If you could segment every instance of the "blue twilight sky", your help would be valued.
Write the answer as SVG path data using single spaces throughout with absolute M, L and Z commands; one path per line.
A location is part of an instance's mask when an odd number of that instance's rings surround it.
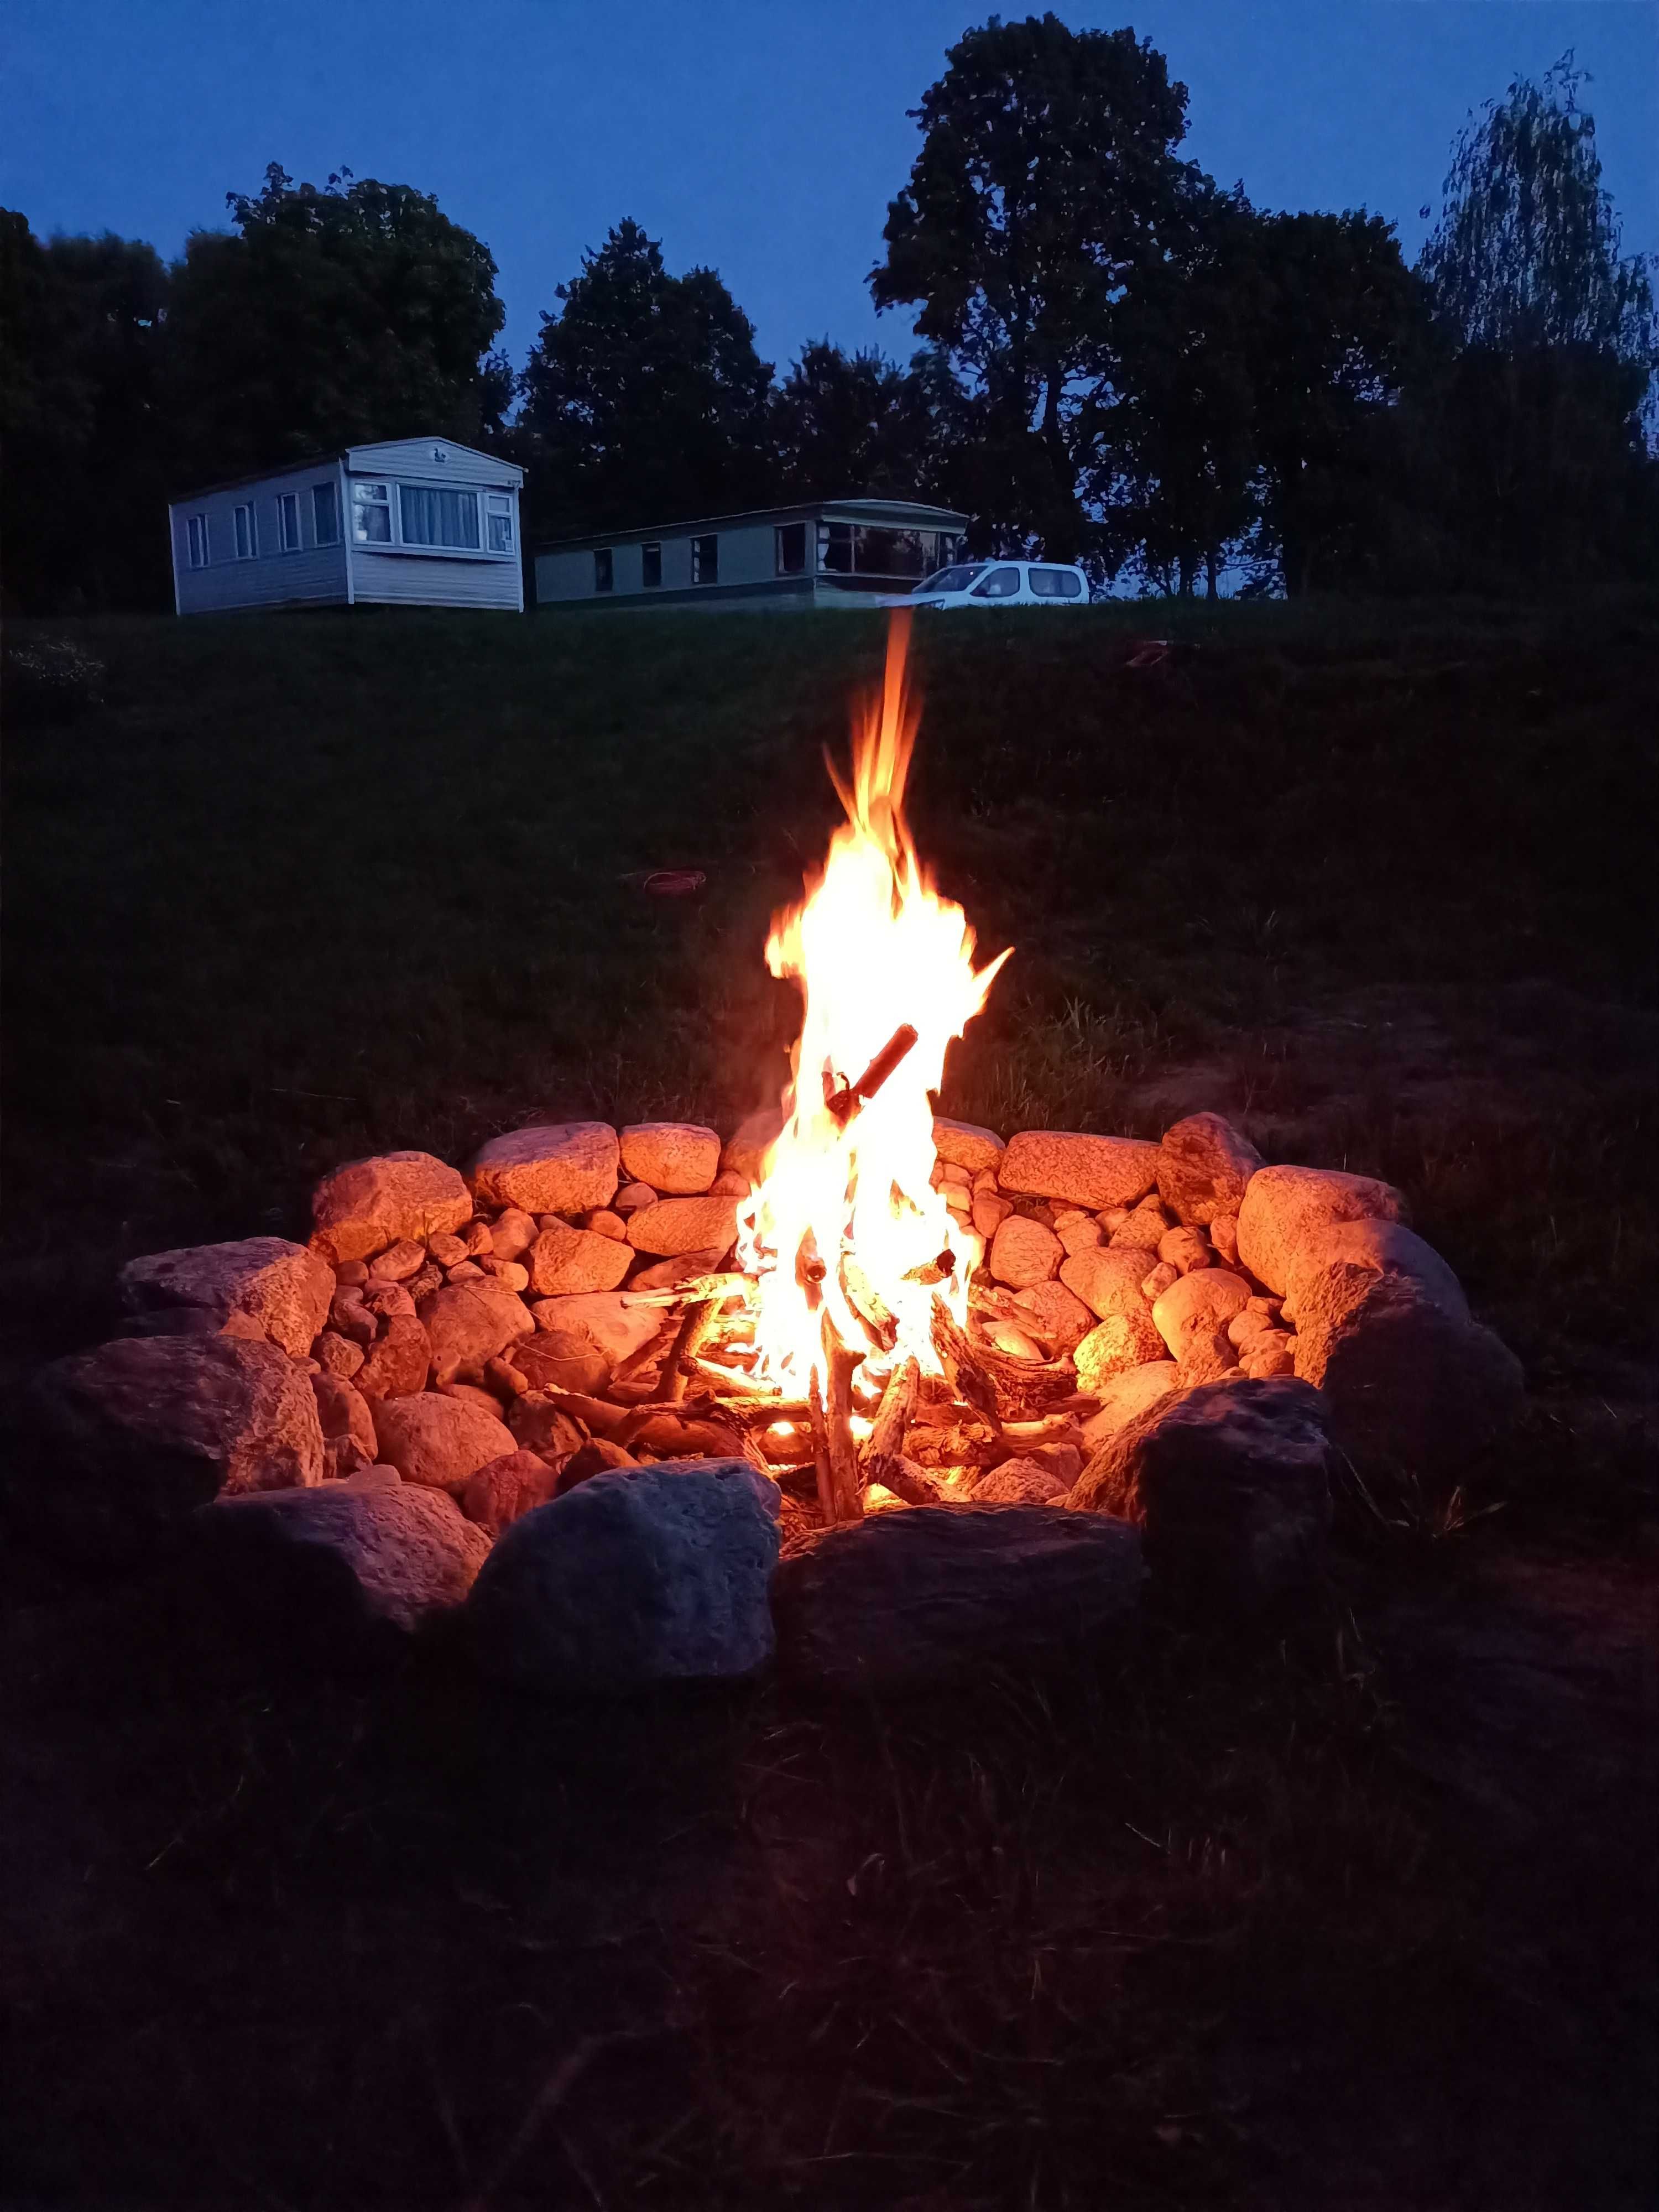
M 334 167 L 423 188 L 495 251 L 511 353 L 520 362 L 555 289 L 614 222 L 630 214 L 662 240 L 669 268 L 714 265 L 756 324 L 762 352 L 782 368 L 810 337 L 909 350 L 908 321 L 872 313 L 863 281 L 878 254 L 887 201 L 905 179 L 918 141 L 906 111 L 942 70 L 946 46 L 991 12 L 992 0 L 8 0 L 0 15 L 0 204 L 24 211 L 38 234 L 113 229 L 176 255 L 191 229 L 223 225 L 227 189 L 256 190 L 268 160 L 318 182 Z M 1191 94 L 1188 155 L 1266 209 L 1370 209 L 1395 220 L 1409 258 L 1424 235 L 1419 207 L 1438 201 L 1451 139 L 1468 110 L 1575 47 L 1628 250 L 1659 248 L 1659 0 L 1152 0 L 1118 7 L 1055 0 L 1073 27 L 1133 25 L 1160 46 Z

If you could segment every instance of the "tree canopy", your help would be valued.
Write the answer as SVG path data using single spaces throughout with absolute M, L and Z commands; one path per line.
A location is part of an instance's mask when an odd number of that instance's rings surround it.
M 173 276 L 169 344 L 178 407 L 189 428 L 196 471 L 222 477 L 351 443 L 434 431 L 477 442 L 486 393 L 479 364 L 505 322 L 490 251 L 416 188 L 333 174 L 323 187 L 294 181 L 273 162 L 259 194 L 228 193 L 234 234 L 193 233 Z
M 614 227 L 599 249 L 584 253 L 580 274 L 556 289 L 559 311 L 546 314 L 522 380 L 523 421 L 536 473 L 538 514 L 543 525 L 602 527 L 715 511 L 761 499 L 769 489 L 768 407 L 773 370 L 756 352 L 752 326 L 714 270 L 696 267 L 679 277 L 667 273 L 659 245 L 630 219 Z

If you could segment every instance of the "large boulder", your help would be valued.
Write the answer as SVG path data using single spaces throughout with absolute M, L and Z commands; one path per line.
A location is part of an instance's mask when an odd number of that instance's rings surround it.
M 1357 1462 L 1446 1477 L 1456 1476 L 1468 1459 L 1502 1435 L 1520 1413 L 1524 1385 L 1520 1362 L 1493 1333 L 1473 1319 L 1455 1277 L 1442 1258 L 1411 1231 L 1393 1222 L 1370 1219 L 1329 1226 L 1297 1251 L 1284 1311 L 1296 1326 L 1295 1367 L 1297 1376 L 1321 1389 L 1334 1440 Z
M 1250 1285 L 1241 1277 L 1222 1268 L 1208 1268 L 1180 1277 L 1163 1292 L 1152 1308 L 1152 1319 L 1170 1355 L 1178 1362 L 1186 1358 L 1199 1346 L 1220 1335 L 1224 1346 L 1226 1327 L 1235 1315 L 1247 1308 L 1251 1296 Z
M 489 1277 L 436 1289 L 418 1301 L 417 1315 L 430 1345 L 433 1380 L 439 1383 L 478 1380 L 487 1362 L 535 1331 L 535 1322 L 520 1296 Z
M 553 1692 L 628 1693 L 669 1680 L 741 1677 L 766 1663 L 774 1647 L 767 1587 L 779 1553 L 776 1487 L 743 1461 L 662 1464 L 603 1473 L 516 1520 L 502 1532 L 474 1588 L 466 1609 L 480 1659 L 486 1670 L 526 1686 Z
M 421 1151 L 401 1151 L 342 1165 L 320 1182 L 313 1195 L 313 1249 L 334 1265 L 367 1260 L 404 1239 L 422 1243 L 431 1235 L 459 1230 L 472 1216 L 472 1202 L 462 1177 L 453 1167 Z
M 1119 1371 L 1103 1379 L 1096 1393 L 1099 1410 L 1083 1423 L 1081 1432 L 1090 1455 L 1104 1441 L 1119 1431 L 1176 1387 L 1177 1368 L 1176 1362 L 1160 1358 Z
M 664 1330 L 665 1310 L 651 1305 L 629 1305 L 621 1291 L 564 1295 L 537 1302 L 532 1310 L 538 1331 L 585 1340 L 616 1366 L 641 1349 Z
M 1115 1314 L 1136 1312 L 1146 1305 L 1140 1286 L 1148 1271 L 1146 1255 L 1140 1248 L 1125 1249 L 1097 1244 L 1070 1253 L 1059 1267 L 1059 1280 L 1101 1320 Z
M 221 1495 L 319 1484 L 323 1476 L 325 1441 L 309 1376 L 272 1345 L 216 1334 L 119 1340 L 53 1362 L 35 1376 L 28 1392 L 30 1425 L 41 1456 L 42 1507 L 66 1536 L 92 1555 L 115 1555 L 141 1548 L 191 1511 Z
M 660 1195 L 706 1194 L 720 1169 L 721 1143 L 717 1132 L 702 1125 L 656 1121 L 624 1127 L 620 1133 L 621 1165 L 625 1177 L 649 1186 Z
M 1014 1288 L 1023 1288 L 1054 1279 L 1064 1256 L 1063 1249 L 1053 1231 L 1042 1224 L 1013 1213 L 1003 1220 L 994 1232 L 988 1257 L 988 1270 L 996 1281 Z
M 380 1401 L 424 1392 L 430 1373 L 432 1352 L 426 1328 L 413 1312 L 392 1315 L 386 1319 L 382 1334 L 372 1344 L 362 1364 L 352 1378 L 355 1386 L 364 1397 Z
M 1212 1607 L 1249 1613 L 1306 1581 L 1319 1560 L 1331 1519 L 1331 1446 L 1320 1394 L 1299 1381 L 1236 1382 L 1196 1388 L 1164 1396 L 1100 1445 L 1074 1486 L 1067 1504 L 1073 1510 L 1107 1513 L 1141 1528 L 1152 1576 L 1178 1597 Z
M 210 1316 L 221 1328 L 233 1316 L 253 1321 L 265 1337 L 295 1358 L 305 1356 L 325 1322 L 336 1287 L 333 1269 L 319 1255 L 286 1239 L 271 1237 L 168 1250 L 133 1260 L 120 1270 L 119 1285 L 127 1308 L 135 1314 Z
M 665 1258 L 705 1249 L 726 1250 L 735 1238 L 737 1200 L 732 1195 L 666 1198 L 633 1212 L 627 1219 L 627 1242 L 636 1250 Z
M 936 1115 L 932 1125 L 937 1159 L 964 1169 L 971 1174 L 995 1170 L 1006 1148 L 1003 1139 L 993 1129 Z
M 1143 1580 L 1139 1543 L 1126 1523 L 1072 1515 L 1058 1505 L 975 1505 L 887 1510 L 854 1525 L 830 1529 L 780 1565 L 772 1591 L 781 1665 L 797 1678 L 837 1689 L 884 1692 L 982 1680 L 987 1664 L 1030 1663 L 1095 1640 L 1133 1614 Z
M 1237 1213 L 1237 1249 L 1240 1264 L 1273 1292 L 1283 1294 L 1288 1285 L 1297 1251 L 1322 1230 L 1335 1224 L 1366 1218 L 1399 1221 L 1404 1217 L 1404 1200 L 1396 1188 L 1376 1179 L 1346 1172 L 1288 1165 L 1261 1168 L 1251 1177 Z
M 460 1502 L 465 1517 L 493 1536 L 528 1511 L 551 1500 L 559 1485 L 559 1473 L 534 1451 L 521 1449 L 477 1468 L 468 1479 Z
M 610 1291 L 621 1284 L 635 1255 L 628 1243 L 601 1233 L 556 1221 L 540 1233 L 524 1257 L 532 1292 L 543 1297 Z
M 514 1369 L 523 1376 L 532 1392 L 551 1388 L 584 1395 L 603 1389 L 610 1380 L 613 1363 L 586 1338 L 571 1332 L 556 1330 L 519 1340 L 507 1355 Z
M 1024 1131 L 1012 1138 L 996 1169 L 999 1188 L 1012 1194 L 1043 1197 L 1093 1212 L 1133 1204 L 1152 1188 L 1156 1181 L 1159 1146 L 1144 1140 L 1078 1133 Z
M 444 1490 L 459 1498 L 465 1492 L 467 1480 L 478 1468 L 513 1453 L 519 1447 L 513 1433 L 499 1418 L 465 1401 L 433 1392 L 387 1399 L 374 1407 L 374 1419 L 381 1461 L 397 1468 L 404 1482 Z
M 203 1605 L 220 1612 L 240 1635 L 266 1632 L 287 1646 L 301 1634 L 309 1646 L 344 1651 L 368 1636 L 408 1635 L 433 1617 L 460 1606 L 490 1550 L 488 1534 L 465 1519 L 451 1499 L 431 1489 L 361 1478 L 315 1488 L 239 1497 L 205 1506 L 193 1516 L 194 1568 Z
M 479 1205 L 497 1208 L 520 1208 L 531 1213 L 576 1213 L 607 1206 L 618 1186 L 619 1143 L 613 1127 L 597 1121 L 540 1126 L 503 1134 L 489 1140 L 478 1151 L 467 1173 Z
M 1113 1379 L 1122 1373 L 1161 1360 L 1166 1348 L 1154 1322 L 1152 1311 L 1142 1300 L 1138 1306 L 1108 1315 L 1077 1344 L 1073 1353 L 1079 1391 L 1097 1399 Z
M 1243 1135 L 1219 1115 L 1203 1111 L 1176 1122 L 1165 1133 L 1159 1148 L 1157 1185 L 1162 1203 L 1184 1224 L 1207 1225 L 1218 1215 L 1236 1216 L 1250 1179 L 1264 1165 L 1260 1154 Z
M 760 1108 L 744 1120 L 724 1145 L 720 1159 L 720 1171 L 742 1175 L 751 1185 L 761 1181 L 766 1157 L 784 1127 L 785 1117 L 780 1105 Z

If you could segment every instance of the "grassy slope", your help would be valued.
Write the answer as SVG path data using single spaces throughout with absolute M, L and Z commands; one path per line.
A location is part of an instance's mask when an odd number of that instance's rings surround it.
M 1403 1584 L 1431 1612 L 1465 1571 L 1433 1557 L 1353 1559 L 1303 1637 L 1263 1651 L 1159 1628 L 1128 1668 L 1048 1692 L 985 1685 L 963 1710 L 837 1720 L 775 1693 L 603 1726 L 503 1708 L 441 1671 L 374 1694 L 296 1676 L 208 1685 L 144 1592 L 25 1611 L 6 1644 L 25 1711 L 0 1893 L 18 2021 L 7 2124 L 24 2181 L 52 2202 L 820 2204 L 1625 2203 L 1641 2100 L 1627 1987 L 1646 1951 L 1614 1839 L 1631 1808 L 1575 1709 L 1522 1784 L 1571 1800 L 1589 1838 L 1451 1815 L 1401 1765 L 1414 1723 L 1376 1653 Z M 121 1256 L 191 1238 L 302 1228 L 308 1184 L 337 1158 L 398 1143 L 460 1158 L 482 1134 L 530 1115 L 738 1114 L 776 1086 L 793 1011 L 760 963 L 766 916 L 820 852 L 834 808 L 818 757 L 882 651 L 876 621 L 395 617 L 77 625 L 110 667 L 107 707 L 63 730 L 9 729 L 5 1316 L 18 1360 L 97 1334 Z M 951 1072 L 946 1107 L 985 1119 L 1141 1129 L 1207 1103 L 1240 1111 L 1271 1152 L 1386 1172 L 1527 1358 L 1542 1401 L 1521 1453 L 1472 1476 L 1536 1534 L 1624 1540 L 1641 1508 L 1619 1420 L 1589 1421 L 1649 1340 L 1653 1266 L 1651 760 L 1659 617 L 1626 604 L 1563 612 L 1120 609 L 927 630 L 920 841 L 990 945 L 1019 955 Z M 1125 638 L 1178 625 L 1195 647 L 1166 675 L 1125 672 Z M 661 865 L 706 869 L 701 900 L 653 902 L 623 878 Z M 1428 1702 L 1455 1707 L 1449 1662 Z

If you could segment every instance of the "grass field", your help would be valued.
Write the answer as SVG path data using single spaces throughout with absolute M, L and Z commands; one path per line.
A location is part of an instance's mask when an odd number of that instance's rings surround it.
M 995 1123 L 1158 1131 L 1199 1105 L 1239 1115 L 1267 1154 L 1387 1175 L 1527 1364 L 1534 1401 L 1522 1439 L 1447 1497 L 1403 1494 L 1351 1519 L 1316 1618 L 1269 1649 L 1161 1621 L 1115 1677 L 1002 1686 L 927 1715 L 809 1712 L 773 1690 L 624 1719 L 506 1711 L 434 1662 L 392 1685 L 207 1683 L 162 1590 L 79 1590 L 9 1542 L 7 1670 L 21 1711 L 6 1831 L 12 2165 L 41 2204 L 701 2204 L 1612 2206 L 1640 2202 L 1651 1994 L 1634 1661 L 1654 1553 L 1649 1438 L 1656 1289 L 1654 769 L 1659 608 L 1609 600 L 1557 609 L 1125 607 L 922 629 L 917 836 L 988 946 L 1018 951 L 948 1076 L 944 1109 Z M 6 720 L 6 1183 L 0 1285 L 9 1375 L 107 1328 L 115 1267 L 137 1250 L 305 1226 L 309 1186 L 336 1160 L 400 1144 L 456 1158 L 521 1120 L 687 1113 L 726 1124 L 777 1091 L 794 1012 L 760 958 L 767 919 L 821 853 L 835 807 L 821 759 L 881 661 L 878 619 L 353 615 L 57 625 L 106 665 L 103 704 L 70 723 Z M 629 878 L 659 866 L 705 871 L 697 899 L 653 900 Z M 1132 638 L 1176 638 L 1170 665 L 1128 670 Z

